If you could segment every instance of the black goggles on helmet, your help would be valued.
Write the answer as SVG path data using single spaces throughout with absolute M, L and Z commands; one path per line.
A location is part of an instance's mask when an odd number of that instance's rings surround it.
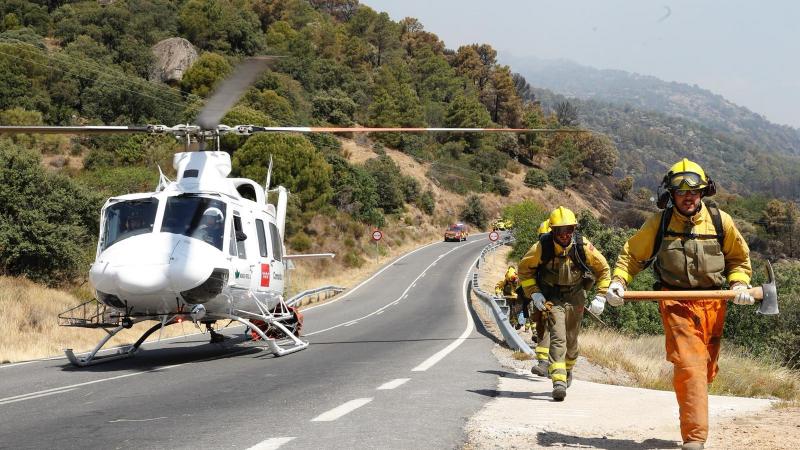
M 694 172 L 679 172 L 670 176 L 668 189 L 672 190 L 687 189 L 694 189 L 706 187 L 707 183 L 702 179 L 700 175 Z

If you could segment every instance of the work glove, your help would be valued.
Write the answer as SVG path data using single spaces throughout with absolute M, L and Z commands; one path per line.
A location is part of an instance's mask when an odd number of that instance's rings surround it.
M 544 311 L 545 309 L 545 298 L 541 293 L 537 292 L 532 295 L 532 301 L 535 307 L 540 311 Z
M 606 299 L 610 305 L 615 307 L 623 305 L 624 301 L 623 297 L 624 297 L 625 286 L 621 282 L 617 281 L 613 281 L 610 285 L 607 291 L 606 295 Z
M 604 296 L 597 294 L 591 302 L 589 308 L 589 312 L 597 316 L 601 315 L 604 310 L 604 306 L 606 302 L 606 298 Z
M 736 291 L 736 295 L 733 299 L 733 302 L 738 305 L 750 305 L 754 304 L 755 300 L 753 296 L 748 292 L 748 285 L 741 283 L 737 283 L 732 286 L 732 290 Z

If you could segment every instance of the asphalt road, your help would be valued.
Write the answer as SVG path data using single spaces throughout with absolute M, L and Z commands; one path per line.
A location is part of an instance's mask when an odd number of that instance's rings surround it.
M 465 442 L 464 425 L 495 393 L 499 365 L 490 352 L 493 341 L 482 333 L 467 302 L 469 271 L 487 239 L 482 234 L 462 243 L 435 243 L 415 251 L 387 265 L 373 277 L 327 304 L 306 308 L 304 336 L 312 344 L 305 350 L 279 358 L 253 344 L 234 338 L 220 344 L 209 344 L 206 335 L 195 335 L 148 345 L 134 358 L 81 369 L 73 368 L 64 358 L 0 366 L 0 448 L 278 448 L 307 449 L 400 448 L 458 448 Z M 230 330 L 241 337 L 242 328 Z

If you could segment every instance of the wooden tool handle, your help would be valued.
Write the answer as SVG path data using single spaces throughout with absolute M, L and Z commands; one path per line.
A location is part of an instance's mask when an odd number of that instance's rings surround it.
M 732 299 L 737 295 L 737 291 L 731 290 L 693 290 L 691 291 L 625 291 L 623 298 L 627 301 L 650 300 L 692 300 L 696 299 L 723 300 L 728 300 Z M 763 289 L 760 287 L 749 288 L 748 291 L 755 299 L 763 299 Z

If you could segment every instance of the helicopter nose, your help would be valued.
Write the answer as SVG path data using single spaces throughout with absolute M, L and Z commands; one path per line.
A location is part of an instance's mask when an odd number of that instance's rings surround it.
M 212 246 L 198 240 L 168 233 L 152 233 L 132 237 L 114 244 L 102 253 L 91 269 L 90 278 L 95 288 L 103 292 L 120 295 L 148 295 L 152 294 L 177 293 L 196 287 L 208 279 L 215 267 L 214 262 L 220 258 L 221 252 Z

